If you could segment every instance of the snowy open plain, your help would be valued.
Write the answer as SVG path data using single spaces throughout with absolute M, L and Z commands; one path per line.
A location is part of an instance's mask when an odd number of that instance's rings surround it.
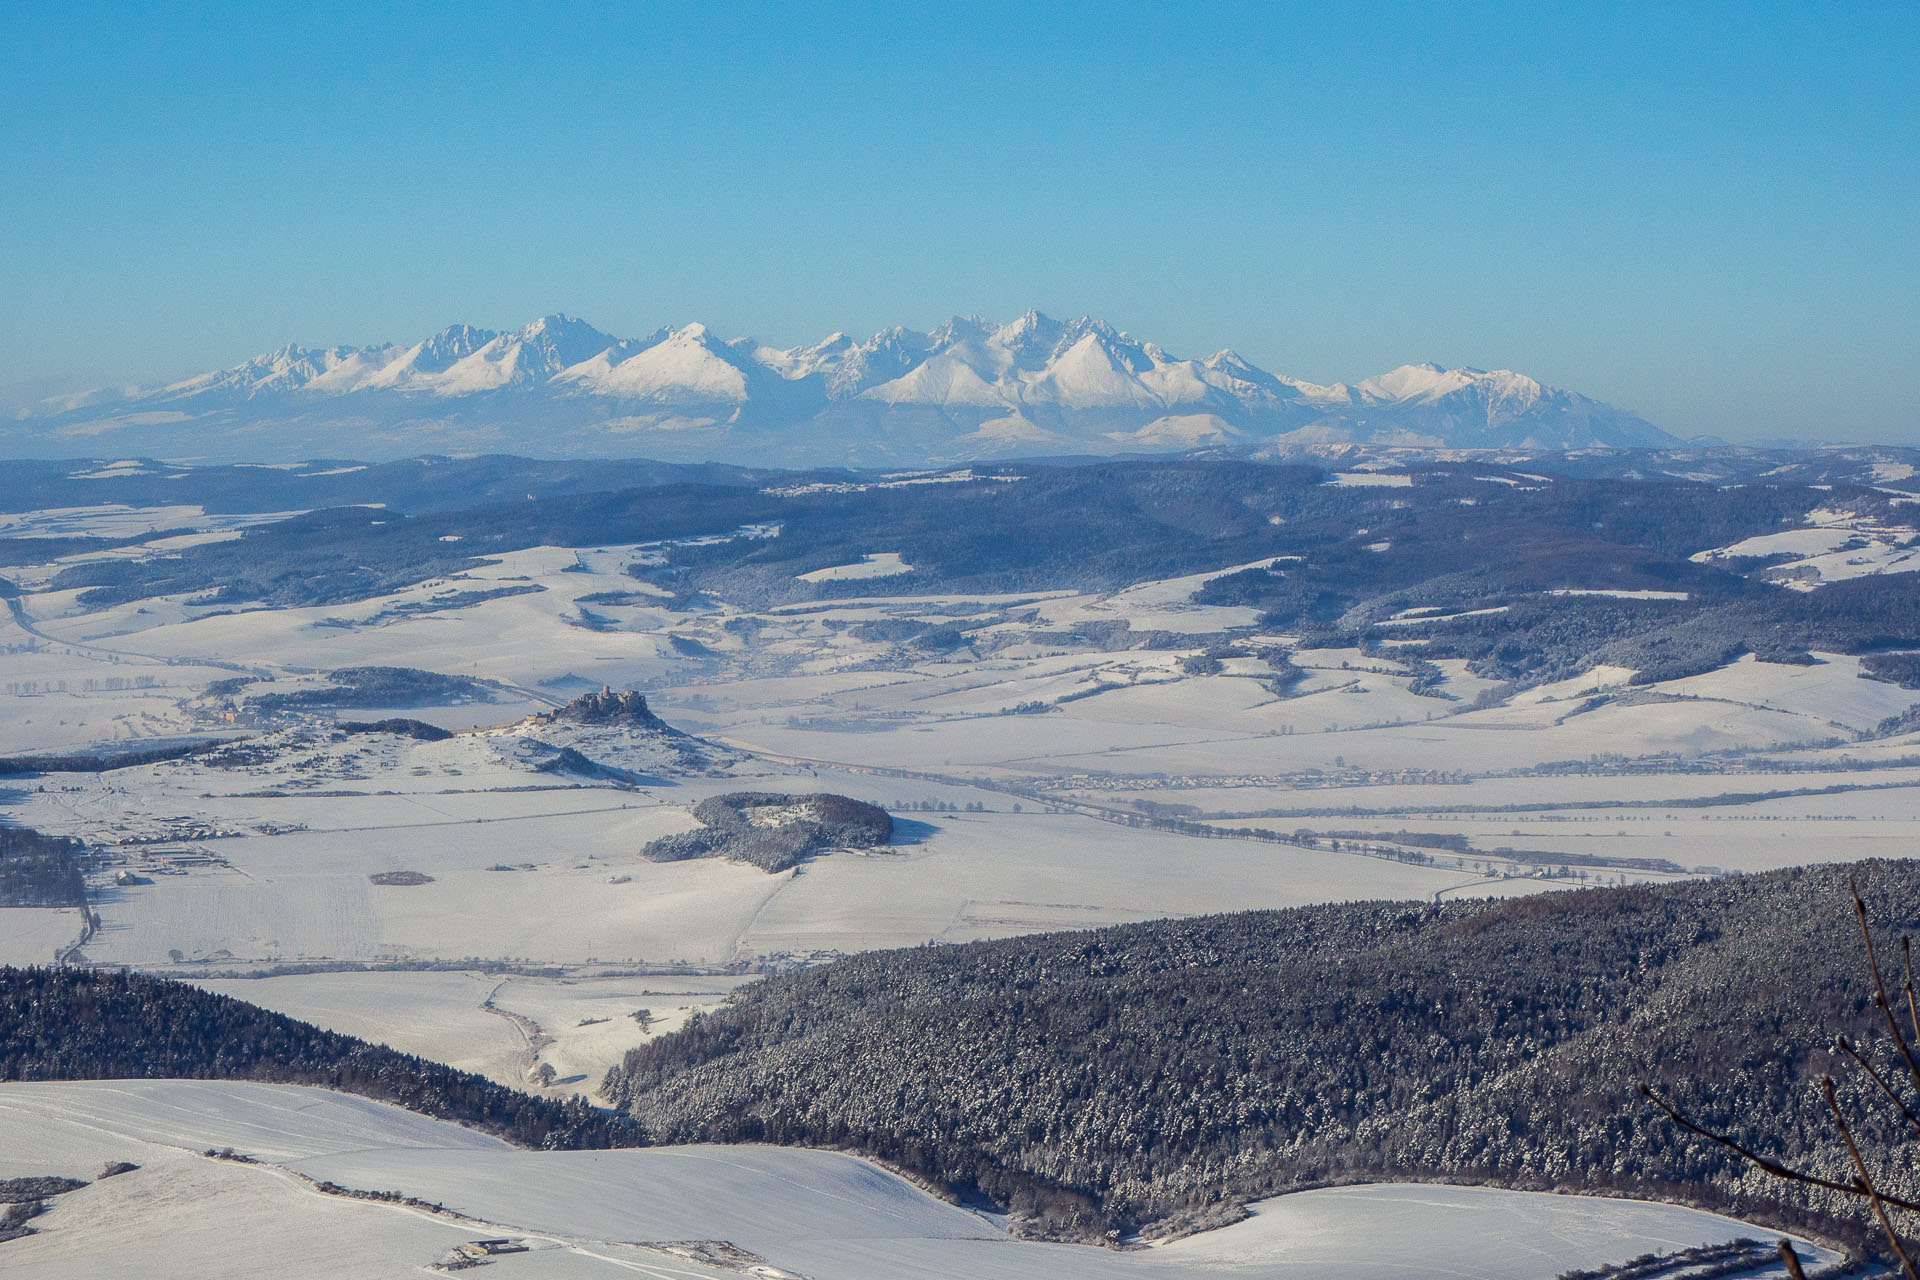
M 387 1030 L 408 1047 L 522 1080 L 516 1025 L 468 997 L 508 976 L 607 980 L 643 989 L 647 972 L 732 975 L 855 950 L 1240 908 L 1356 898 L 1489 894 L 1894 853 L 1920 833 L 1915 735 L 1872 738 L 1872 727 L 1920 703 L 1920 694 L 1864 675 L 1857 658 L 1822 653 L 1810 667 L 1741 659 L 1718 671 L 1643 687 L 1622 667 L 1515 692 L 1442 659 L 1437 683 L 1387 657 L 1254 635 L 1210 671 L 1187 660 L 1254 611 L 1192 603 L 1192 592 L 1245 563 L 1105 594 L 854 596 L 806 605 L 681 607 L 625 570 L 658 554 L 645 545 L 507 551 L 459 573 L 346 605 L 228 611 L 182 595 L 93 610 L 48 584 L 61 562 L 18 568 L 0 725 L 16 754 L 141 746 L 197 737 L 249 738 L 240 748 L 96 773 L 46 774 L 7 793 L 9 820 L 106 849 L 83 958 L 203 977 L 292 1013 L 360 1031 L 351 1009 L 379 968 L 383 1002 L 422 1012 Z M 827 855 L 775 876 L 725 861 L 652 864 L 636 856 L 647 839 L 693 826 L 687 810 L 703 796 L 743 787 L 840 791 L 890 808 L 902 834 L 887 850 Z M 482 680 L 473 697 L 432 705 L 257 716 L 249 697 L 300 695 L 332 669 L 400 665 Z M 698 758 L 526 720 L 598 685 L 642 688 L 667 721 L 717 744 Z M 626 1038 L 528 1013 L 561 1080 L 607 1059 Z M 77 915 L 11 912 L 0 946 L 11 960 L 48 960 L 81 940 Z M 329 731 L 331 720 L 410 716 L 462 731 L 447 741 Z M 895 641 L 889 628 L 961 622 L 968 643 L 936 654 Z M 200 526 L 174 510 L 87 512 L 86 518 L 183 532 Z M 1192 648 L 1133 648 L 1130 633 L 1190 635 Z M 555 772 L 561 746 L 617 773 Z M 1303 674 L 1283 688 L 1259 654 L 1278 651 Z M 387 886 L 368 877 L 416 871 L 423 883 Z M 253 683 L 233 696 L 206 692 L 237 677 Z M 861 566 L 898 560 L 876 548 Z

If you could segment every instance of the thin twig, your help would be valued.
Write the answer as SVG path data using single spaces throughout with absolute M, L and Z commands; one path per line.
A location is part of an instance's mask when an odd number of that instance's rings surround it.
M 1821 1076 L 1820 1084 L 1825 1100 L 1836 1125 L 1839 1129 L 1858 1172 L 1857 1183 L 1869 1200 L 1886 1236 L 1909 1280 L 1920 1280 L 1920 1271 L 1916 1271 L 1889 1220 L 1881 1196 L 1873 1185 L 1868 1169 L 1837 1103 L 1833 1082 L 1830 1076 Z
M 1863 901 L 1854 880 L 1850 875 L 1849 884 L 1876 991 L 1875 1002 L 1882 1012 L 1890 1032 L 1907 1065 L 1916 1089 L 1920 1091 L 1920 1065 L 1899 1027 L 1888 999 L 1874 947 Z
M 1897 1095 L 1889 1084 L 1858 1049 L 1843 1035 L 1836 1035 L 1835 1040 L 1839 1048 L 1853 1059 L 1874 1082 L 1915 1132 L 1920 1137 L 1920 1121 Z
M 1908 936 L 1903 935 L 1901 941 L 1906 977 L 1904 990 L 1906 995 L 1916 1043 L 1920 1043 L 1920 1003 L 1916 1002 L 1911 940 Z
M 1791 1280 L 1806 1280 L 1805 1274 L 1795 1251 L 1789 1241 L 1783 1238 L 1778 1243 L 1778 1248 L 1783 1262 Z
M 1763 1171 L 1773 1176 L 1849 1195 L 1867 1196 L 1859 1187 L 1826 1179 L 1794 1169 L 1756 1153 L 1730 1137 L 1709 1130 L 1689 1119 L 1667 1103 L 1643 1084 L 1639 1091 L 1679 1125 L 1713 1142 L 1729 1149 Z M 1886 1203 L 1909 1211 L 1920 1212 L 1920 1203 L 1881 1193 L 1880 1198 Z

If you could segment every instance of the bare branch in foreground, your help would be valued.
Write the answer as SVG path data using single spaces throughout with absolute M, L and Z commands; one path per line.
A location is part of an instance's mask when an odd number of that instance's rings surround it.
M 1870 1174 L 1836 1099 L 1833 1081 L 1830 1076 L 1822 1076 L 1820 1083 L 1822 1092 L 1831 1115 L 1843 1138 L 1858 1173 L 1857 1185 L 1868 1198 L 1881 1227 L 1909 1280 L 1920 1280 L 1920 1275 L 1909 1258 L 1886 1213 L 1882 1197 L 1873 1185 Z
M 1901 943 L 1905 967 L 1905 984 L 1904 988 L 1916 1044 L 1920 1044 L 1920 1002 L 1916 1001 L 1911 938 L 1903 934 Z
M 1853 1196 L 1866 1197 L 1867 1193 L 1857 1186 L 1833 1181 L 1789 1167 L 1751 1150 L 1731 1137 L 1711 1131 L 1688 1118 L 1663 1100 L 1648 1087 L 1642 1084 L 1640 1092 L 1682 1127 L 1732 1151 L 1764 1172 L 1776 1177 Z M 1880 1197 L 1886 1204 L 1914 1212 L 1920 1212 L 1920 1204 L 1888 1194 Z
M 1850 1057 L 1874 1082 L 1915 1132 L 1916 1136 L 1920 1138 L 1920 1121 L 1898 1096 L 1885 1079 L 1857 1048 L 1843 1035 L 1836 1035 L 1835 1040 L 1838 1047 Z
M 1854 879 L 1850 875 L 1849 885 L 1875 988 L 1875 1003 L 1880 1008 L 1895 1043 L 1905 1060 L 1916 1089 L 1920 1091 L 1920 1064 L 1897 1022 L 1887 995 L 1872 939 L 1865 906 Z

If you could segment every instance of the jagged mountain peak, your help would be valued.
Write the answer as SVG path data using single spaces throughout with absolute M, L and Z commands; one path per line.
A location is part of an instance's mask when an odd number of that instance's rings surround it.
M 537 359 L 529 362 L 523 355 L 517 369 L 525 378 L 549 377 L 592 358 L 619 345 L 617 339 L 585 322 L 562 314 L 555 314 L 533 321 L 511 337 L 514 341 L 536 354 Z
M 417 368 L 434 369 L 437 361 L 440 369 L 457 360 L 471 354 L 500 335 L 495 331 L 464 324 L 450 325 L 418 344 L 416 349 L 420 354 L 414 361 Z
M 583 320 L 561 313 L 554 313 L 532 321 L 519 330 L 517 335 L 522 341 L 561 344 L 580 342 L 597 343 L 600 350 L 616 344 L 617 339 Z
M 563 312 L 554 312 L 530 322 L 520 330 L 522 336 L 529 337 L 552 331 L 566 331 L 582 327 L 592 329 L 586 322 Z
M 1431 361 L 1417 364 L 1407 364 L 1356 383 L 1354 388 L 1364 399 L 1393 401 L 1447 394 L 1471 384 L 1477 371 L 1469 369 L 1450 369 Z
M 967 342 L 983 341 L 1001 327 L 978 315 L 955 315 L 929 333 L 929 337 L 937 346 L 945 347 Z
M 1391 390 L 1398 395 L 1423 394 L 1436 389 L 1443 390 L 1472 385 L 1503 387 L 1522 385 L 1540 386 L 1535 380 L 1506 369 L 1485 370 L 1467 366 L 1448 366 L 1430 361 L 1400 366 L 1355 385 L 1384 390 Z
M 1025 354 L 1042 351 L 1050 353 L 1067 326 L 1029 307 L 1022 315 L 995 331 L 990 338 L 993 343 L 1017 354 Z
M 958 314 L 927 333 L 895 325 L 861 338 L 841 331 L 806 346 L 778 348 L 720 336 L 698 320 L 625 341 L 559 311 L 506 333 L 457 323 L 409 345 L 316 348 L 290 344 L 237 365 L 157 389 L 90 393 L 50 402 L 13 434 L 127 428 L 162 404 L 171 425 L 152 451 L 192 455 L 191 424 L 202 414 L 222 414 L 240 437 L 246 422 L 295 420 L 313 424 L 316 453 L 349 457 L 352 431 L 379 429 L 381 447 L 406 449 L 403 432 L 380 425 L 428 420 L 471 432 L 475 445 L 539 453 L 576 452 L 814 463 L 958 461 L 1044 447 L 1049 452 L 1183 447 L 1395 440 L 1491 447 L 1658 446 L 1674 440 L 1633 414 L 1510 371 L 1411 363 L 1354 384 L 1323 385 L 1269 372 L 1227 347 L 1200 358 L 1182 358 L 1094 316 L 1063 321 L 1031 308 L 1005 324 Z

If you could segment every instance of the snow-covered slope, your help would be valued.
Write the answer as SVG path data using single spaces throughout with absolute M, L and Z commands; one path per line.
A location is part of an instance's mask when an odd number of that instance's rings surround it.
M 71 456 L 102 435 L 128 453 L 257 460 L 261 452 L 380 458 L 429 450 L 481 449 L 533 454 L 644 455 L 787 464 L 940 462 L 1019 452 L 1102 453 L 1354 441 L 1477 447 L 1649 447 L 1677 442 L 1636 415 L 1515 373 L 1409 365 L 1350 386 L 1316 384 L 1261 370 L 1231 351 L 1184 359 L 1089 316 L 1064 322 L 1030 310 L 1007 325 L 959 316 L 926 334 L 894 326 L 860 341 L 840 332 L 809 346 L 781 349 L 721 338 L 698 323 L 622 341 L 574 318 L 554 314 L 507 334 L 457 324 L 409 346 L 283 348 L 232 367 L 157 388 L 93 392 L 61 398 L 0 428 L 0 456 Z
M 1675 439 L 1636 416 L 1576 393 L 1546 386 L 1532 378 L 1506 370 L 1488 372 L 1425 364 L 1404 366 L 1358 383 L 1341 399 L 1361 425 L 1380 420 L 1399 430 L 1410 430 L 1439 443 L 1455 446 L 1554 448 L 1620 447 L 1655 448 L 1671 445 Z M 1370 438 L 1370 432 L 1352 438 Z
M 762 1146 L 693 1146 L 590 1152 L 523 1152 L 459 1127 L 321 1089 L 213 1081 L 0 1083 L 0 1176 L 94 1177 L 110 1159 L 138 1167 L 55 1197 L 30 1236 L 2 1245 L 9 1278 L 95 1276 L 189 1277 L 270 1275 L 298 1280 L 395 1280 L 426 1275 L 465 1241 L 509 1240 L 517 1250 L 491 1259 L 488 1276 L 799 1280 L 1033 1280 L 1270 1280 L 1306 1276 L 1375 1280 L 1422 1275 L 1471 1275 L 1494 1280 L 1538 1280 L 1568 1270 L 1762 1234 L 1734 1220 L 1664 1204 L 1470 1188 L 1397 1185 L 1311 1191 L 1256 1205 L 1251 1219 L 1157 1248 L 1123 1251 L 1015 1240 L 999 1221 L 938 1200 L 868 1162 L 834 1152 Z M 323 1193 L 324 1187 L 398 1193 L 412 1204 Z M 1802 1244 L 1810 1267 L 1834 1262 L 1833 1254 Z M 203 1155 L 226 1147 L 253 1159 L 243 1162 Z

